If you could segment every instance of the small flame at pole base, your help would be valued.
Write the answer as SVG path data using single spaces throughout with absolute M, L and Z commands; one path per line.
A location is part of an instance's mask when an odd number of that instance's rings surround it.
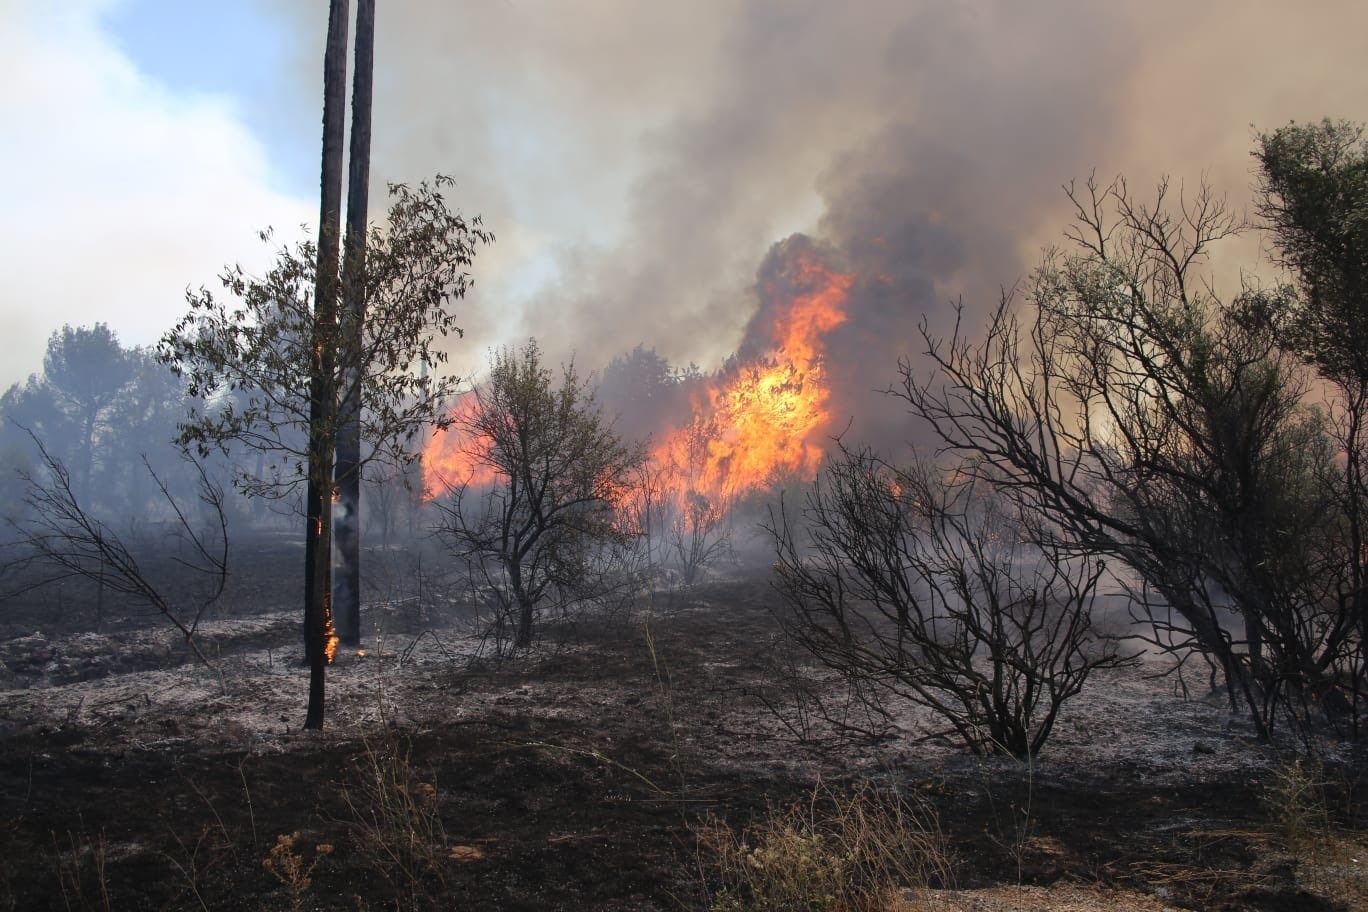
M 324 617 L 324 655 L 326 664 L 333 665 L 340 641 L 340 637 L 336 634 L 330 606 L 326 606 Z

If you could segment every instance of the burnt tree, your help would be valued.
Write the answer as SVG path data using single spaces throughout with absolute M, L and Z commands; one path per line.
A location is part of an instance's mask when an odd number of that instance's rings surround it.
M 348 0 L 331 0 L 324 66 L 324 101 L 320 216 L 309 383 L 309 402 L 305 553 L 305 645 L 311 675 L 305 729 L 323 728 L 325 673 L 332 633 L 331 602 L 331 561 L 332 483 L 337 411 L 334 373 L 336 356 L 340 218 L 341 218 Z
M 363 350 L 366 313 L 365 265 L 370 153 L 375 9 L 374 0 L 358 0 L 357 11 L 347 206 L 347 224 L 343 268 L 343 345 L 350 354 Z M 362 365 L 359 358 L 348 355 L 342 379 L 336 470 L 338 501 L 334 529 L 340 565 L 334 587 L 334 613 L 336 630 L 342 645 L 354 648 L 360 646 L 360 530 Z
M 977 341 L 959 327 L 948 341 L 926 337 L 933 370 L 925 376 L 906 363 L 898 395 L 939 433 L 945 450 L 963 457 L 967 475 L 996 489 L 1026 513 L 1040 514 L 1074 550 L 1113 557 L 1123 566 L 1158 646 L 1183 656 L 1195 651 L 1209 660 L 1261 735 L 1268 736 L 1281 709 L 1301 719 L 1356 643 L 1355 623 L 1335 593 L 1343 520 L 1324 481 L 1338 472 L 1321 413 L 1308 406 L 1306 376 L 1282 344 L 1266 293 L 1251 288 L 1227 301 L 1217 297 L 1202 270 L 1214 244 L 1241 231 L 1242 223 L 1205 187 L 1176 199 L 1164 183 L 1152 203 L 1135 199 L 1121 181 L 1102 189 L 1090 181 L 1082 192 L 1069 188 L 1076 212 L 1071 251 L 1052 251 L 1027 285 L 1025 307 L 1004 299 Z

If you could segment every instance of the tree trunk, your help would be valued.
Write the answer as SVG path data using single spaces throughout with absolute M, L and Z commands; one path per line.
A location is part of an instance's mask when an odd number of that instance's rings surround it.
M 521 564 L 515 559 L 509 559 L 504 562 L 514 600 L 518 610 L 518 619 L 512 644 L 515 650 L 528 648 L 531 644 L 533 636 L 534 615 L 534 600 L 523 585 Z
M 331 0 L 324 67 L 325 71 L 320 215 L 310 385 L 310 407 L 306 512 L 305 582 L 305 634 L 310 683 L 305 729 L 322 729 L 324 720 L 324 684 L 332 634 L 331 605 L 331 544 L 332 466 L 336 436 L 335 365 L 336 352 L 339 246 L 345 106 L 346 60 L 349 0 Z
M 93 468 L 94 429 L 98 413 L 98 408 L 91 407 L 82 418 L 82 443 L 78 458 L 79 476 L 75 481 L 76 493 L 83 499 L 87 499 L 90 493 Z
M 358 0 L 347 201 L 347 227 L 343 269 L 343 304 L 341 349 L 345 359 L 337 448 L 336 482 L 339 494 L 338 510 L 334 526 L 339 557 L 338 577 L 335 582 L 335 609 L 338 635 L 343 646 L 360 647 L 360 433 L 361 385 L 365 368 L 362 359 L 366 301 L 364 284 L 370 154 L 374 25 L 374 0 Z
M 533 637 L 534 613 L 534 604 L 524 596 L 519 596 L 519 621 L 514 641 L 514 649 L 525 649 L 531 646 Z

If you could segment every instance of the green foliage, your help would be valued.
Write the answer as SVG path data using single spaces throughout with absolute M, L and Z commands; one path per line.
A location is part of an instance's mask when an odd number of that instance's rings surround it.
M 206 452 L 239 443 L 268 457 L 262 472 L 244 470 L 238 484 L 250 493 L 280 495 L 305 480 L 314 317 L 311 310 L 318 251 L 311 240 L 280 249 L 274 264 L 262 277 L 248 275 L 239 264 L 221 274 L 222 297 L 203 287 L 186 293 L 190 311 L 160 342 L 159 355 L 187 384 L 189 394 L 205 403 L 181 426 L 180 443 Z M 417 458 L 408 445 L 425 426 L 447 424 L 444 403 L 458 381 L 448 375 L 428 376 L 428 369 L 448 362 L 440 340 L 461 332 L 449 307 L 472 286 L 468 272 L 479 244 L 494 241 L 477 216 L 469 221 L 449 209 L 442 192 L 452 181 L 440 175 L 432 185 L 392 185 L 387 226 L 370 228 L 363 279 L 368 315 L 359 347 L 338 339 L 334 390 L 343 397 L 346 377 L 359 377 L 363 460 L 380 459 L 403 464 Z
M 696 365 L 676 369 L 653 348 L 638 345 L 630 351 L 614 357 L 602 373 L 596 396 L 606 413 L 613 418 L 616 427 L 632 440 L 655 436 L 672 428 L 691 415 L 690 395 L 697 392 L 703 374 Z
M 1294 271 L 1302 293 L 1281 298 L 1288 320 L 1285 331 L 1289 342 L 1329 377 L 1340 382 L 1349 377 L 1368 384 L 1368 146 L 1361 124 L 1326 119 L 1317 124 L 1292 124 L 1259 136 L 1254 154 L 1259 166 L 1259 212 L 1275 235 L 1279 261 Z
M 180 470 L 179 455 L 172 445 L 178 419 L 185 413 L 185 395 L 179 380 L 145 348 L 123 349 L 114 333 L 104 323 L 90 327 L 64 327 L 50 336 L 42 375 L 31 376 L 24 385 L 15 384 L 0 399 L 0 447 L 29 457 L 19 462 L 37 463 L 31 432 L 47 452 L 68 468 L 74 488 L 86 506 L 108 514 L 144 511 L 160 503 L 154 484 L 134 467 L 144 460 L 178 492 L 194 483 Z
M 67 459 L 73 454 L 76 443 L 76 429 L 71 420 L 59 406 L 54 392 L 41 376 L 33 375 L 23 384 L 13 384 L 0 399 L 0 414 L 5 419 L 0 426 L 0 436 L 7 448 L 32 457 L 30 431 L 52 450 Z
M 1275 259 L 1290 270 L 1296 286 L 1284 286 L 1262 295 L 1260 317 L 1277 332 L 1280 345 L 1301 357 L 1319 375 L 1324 414 L 1320 422 L 1335 454 L 1334 467 L 1317 475 L 1322 497 L 1330 501 L 1324 514 L 1335 531 L 1334 554 L 1317 571 L 1333 585 L 1335 598 L 1354 625 L 1352 635 L 1337 623 L 1331 633 L 1342 640 L 1332 664 L 1338 681 L 1362 681 L 1368 666 L 1368 564 L 1362 557 L 1368 550 L 1368 144 L 1360 124 L 1326 119 L 1317 124 L 1292 124 L 1259 136 L 1254 155 L 1259 164 L 1258 210 L 1276 240 Z M 1357 703 L 1348 718 L 1350 731 L 1358 732 Z
M 89 328 L 66 325 L 51 335 L 44 359 L 44 378 L 56 397 L 70 411 L 80 417 L 92 416 L 112 404 L 125 384 L 131 379 L 135 369 L 134 361 L 106 324 L 98 323 Z
M 89 328 L 65 326 L 50 337 L 44 360 L 43 380 L 56 408 L 70 424 L 73 447 L 69 453 L 77 489 L 82 494 L 88 493 L 95 464 L 94 450 L 97 439 L 108 425 L 109 413 L 134 373 L 135 360 L 130 352 L 124 350 L 107 324 L 98 323 Z
M 618 523 L 618 506 L 626 500 L 644 460 L 642 451 L 623 442 L 600 412 L 586 383 L 577 376 L 573 363 L 564 367 L 558 385 L 542 361 L 541 350 L 533 339 L 520 349 L 503 348 L 492 354 L 489 376 L 457 408 L 453 433 L 461 435 L 468 476 L 450 480 L 441 533 L 502 601 L 504 612 L 518 611 L 515 647 L 530 644 L 534 611 L 552 597 L 563 603 L 593 596 L 603 580 L 603 557 L 632 538 Z

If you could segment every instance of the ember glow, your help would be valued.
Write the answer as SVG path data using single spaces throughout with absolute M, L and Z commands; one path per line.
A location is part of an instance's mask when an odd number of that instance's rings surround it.
M 340 640 L 336 633 L 332 617 L 331 604 L 325 606 L 324 635 L 324 658 L 327 665 L 333 665 Z
M 709 511 L 721 510 L 741 496 L 785 479 L 811 480 L 819 466 L 831 419 L 824 364 L 826 334 L 847 320 L 846 303 L 854 278 L 827 265 L 810 244 L 787 247 L 780 269 L 759 284 L 760 312 L 748 331 L 743 360 L 712 377 L 692 399 L 692 414 L 656 439 L 649 457 L 663 484 L 664 498 L 686 513 L 705 503 Z M 459 433 L 451 431 L 435 434 L 423 455 L 425 495 L 429 499 L 462 482 L 478 485 L 494 481 L 492 468 L 474 456 Z M 458 427 L 460 410 L 474 406 L 473 394 L 466 394 L 454 408 Z

